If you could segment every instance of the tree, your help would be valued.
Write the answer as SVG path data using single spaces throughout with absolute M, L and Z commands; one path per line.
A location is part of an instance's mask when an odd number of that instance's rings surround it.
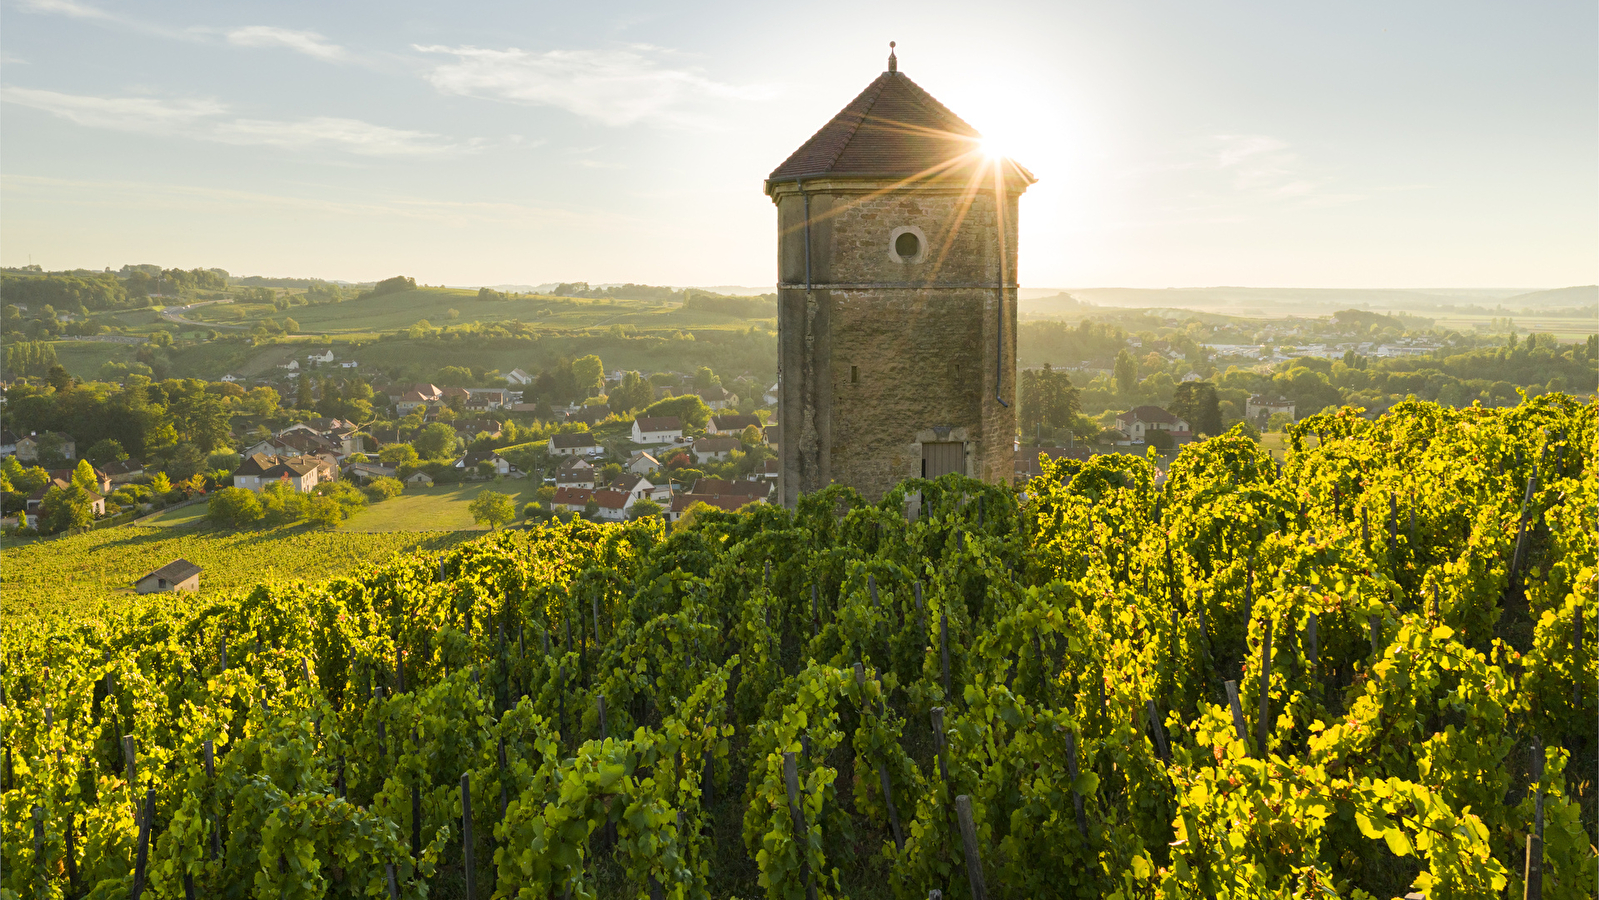
M 1115 360 L 1113 372 L 1118 391 L 1123 394 L 1129 394 L 1137 383 L 1137 365 L 1128 349 L 1124 348 L 1118 352 Z
M 270 525 L 277 526 L 290 524 L 298 521 L 305 517 L 308 511 L 308 502 L 307 495 L 297 492 L 287 481 L 280 481 L 263 487 L 261 494 L 265 520 Z
M 436 422 L 426 426 L 411 443 L 420 459 L 443 459 L 455 450 L 456 436 L 454 429 L 445 423 Z
M 556 495 L 556 489 L 550 485 L 545 485 L 538 488 L 534 493 L 535 500 L 546 508 L 551 508 L 554 499 Z
M 265 513 L 260 498 L 253 491 L 234 487 L 220 489 L 211 495 L 208 504 L 207 517 L 218 526 L 236 528 L 259 521 Z
M 165 472 L 158 472 L 152 479 L 149 484 L 152 493 L 158 497 L 163 497 L 173 490 L 173 485 L 168 476 Z
M 46 377 L 47 382 L 58 392 L 65 392 L 72 389 L 74 381 L 69 372 L 62 365 L 54 364 L 49 367 Z
M 307 505 L 307 512 L 306 517 L 311 525 L 331 529 L 338 526 L 345 516 L 344 509 L 332 496 L 313 496 Z
M 186 480 L 203 470 L 206 462 L 206 456 L 192 444 L 185 443 L 178 446 L 166 468 L 168 473 L 179 480 Z
M 515 506 L 511 495 L 485 490 L 480 492 L 469 504 L 469 511 L 476 523 L 496 529 L 515 520 Z
M 591 519 L 597 515 L 599 511 L 599 506 L 596 500 L 591 496 L 585 505 L 583 516 Z
M 419 459 L 417 451 L 411 444 L 392 444 L 382 448 L 379 452 L 379 462 L 386 466 L 397 466 L 408 463 L 416 463 Z
M 659 503 L 649 498 L 642 498 L 634 501 L 629 511 L 630 519 L 647 519 L 660 517 L 665 512 L 665 508 Z
M 127 459 L 128 455 L 121 444 L 116 439 L 106 438 L 93 444 L 83 453 L 84 458 L 90 461 L 95 465 L 102 466 Z
M 699 396 L 690 394 L 665 398 L 652 404 L 643 411 L 644 416 L 675 416 L 681 419 L 684 424 L 703 428 L 710 418 L 711 410 Z
M 45 486 L 51 480 L 48 471 L 38 466 L 25 468 L 13 457 L 6 457 L 3 463 L 3 471 L 14 492 L 29 494 Z
M 701 366 L 697 370 L 694 377 L 694 388 L 697 390 L 707 390 L 721 385 L 721 379 L 708 367 Z
M 297 378 L 295 407 L 299 409 L 309 410 L 314 407 L 309 377 Z
M 1040 370 L 1023 370 L 1020 381 L 1018 424 L 1024 432 L 1031 431 L 1035 433 L 1042 427 L 1054 429 L 1069 426 L 1078 414 L 1080 407 L 1079 394 L 1066 373 L 1054 370 L 1047 364 Z
M 403 491 L 403 483 L 396 478 L 385 476 L 379 476 L 371 480 L 366 487 L 366 492 L 369 499 L 374 502 L 380 502 L 397 496 Z
M 1208 382 L 1185 382 L 1177 386 L 1169 410 L 1172 414 L 1187 421 L 1192 432 L 1197 435 L 1218 436 L 1222 433 L 1222 417 L 1215 386 Z
M 283 327 L 285 331 L 290 334 L 297 334 L 300 330 L 300 325 L 295 319 L 286 317 L 283 321 Z
M 93 526 L 94 513 L 87 492 L 75 485 L 67 488 L 52 486 L 43 497 L 39 510 L 41 530 L 47 533 L 58 533 L 79 531 Z
M 744 428 L 740 435 L 740 440 L 743 445 L 750 447 L 760 446 L 763 441 L 763 432 L 758 426 L 750 425 Z
M 99 486 L 99 480 L 94 468 L 87 459 L 80 459 L 74 471 L 72 478 L 73 486 L 89 492 L 98 493 Z
M 630 372 L 624 374 L 619 386 L 612 390 L 609 395 L 609 408 L 618 413 L 625 413 L 642 407 L 650 403 L 653 397 L 653 388 L 638 372 Z
M 583 397 L 593 396 L 602 390 L 604 379 L 604 368 L 601 359 L 596 355 L 587 355 L 574 360 L 572 364 L 572 373 L 577 388 Z
M 607 463 L 601 468 L 599 473 L 602 483 L 607 484 L 613 484 L 621 477 L 624 470 L 620 464 L 616 463 Z

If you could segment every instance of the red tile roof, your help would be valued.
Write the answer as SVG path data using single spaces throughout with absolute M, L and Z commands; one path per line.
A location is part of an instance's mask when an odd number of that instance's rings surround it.
M 889 70 L 878 77 L 866 89 L 769 175 L 768 183 L 821 175 L 901 178 L 935 171 L 951 177 L 970 178 L 987 162 L 978 145 L 982 135 L 903 74 Z M 1009 162 L 1027 182 L 1035 180 L 1025 169 Z
M 629 493 L 625 491 L 602 489 L 594 492 L 593 497 L 599 507 L 611 509 L 623 509 L 630 497 Z
M 591 489 L 577 488 L 559 487 L 553 500 L 553 505 L 585 506 L 594 493 Z

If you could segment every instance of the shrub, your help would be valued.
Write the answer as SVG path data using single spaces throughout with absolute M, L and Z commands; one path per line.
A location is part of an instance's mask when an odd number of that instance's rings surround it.
M 230 487 L 213 492 L 208 502 L 207 518 L 218 526 L 236 528 L 259 521 L 265 513 L 261 499 L 253 492 L 242 488 Z
M 368 483 L 365 490 L 366 495 L 371 502 L 380 502 L 397 496 L 403 491 L 403 484 L 399 479 L 386 476 L 379 476 Z

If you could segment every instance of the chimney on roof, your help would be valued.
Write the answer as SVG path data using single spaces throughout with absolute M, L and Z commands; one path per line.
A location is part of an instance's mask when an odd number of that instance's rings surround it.
M 894 49 L 897 44 L 893 41 L 890 42 L 891 52 L 888 61 L 888 71 L 891 73 L 897 72 L 897 59 L 894 53 Z

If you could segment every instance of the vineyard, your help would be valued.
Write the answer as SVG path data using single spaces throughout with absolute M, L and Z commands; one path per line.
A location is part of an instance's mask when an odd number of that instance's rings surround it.
M 242 597 L 164 604 L 132 614 L 4 622 L 4 897 L 928 898 L 1383 897 L 1591 897 L 1595 885 L 1596 549 L 1595 407 L 1553 394 L 1510 409 L 1450 409 L 1410 401 L 1371 421 L 1346 408 L 1299 422 L 1280 466 L 1241 432 L 1187 446 L 1167 472 L 1126 454 L 1055 463 L 1021 492 L 955 476 L 905 483 L 875 506 L 840 487 L 807 496 L 795 511 L 761 505 L 668 533 L 656 522 L 499 533 L 316 586 L 263 584 Z
M 201 598 L 243 593 L 261 581 L 299 579 L 318 581 L 338 575 L 368 571 L 398 554 L 450 548 L 472 536 L 453 532 L 334 533 L 297 526 L 258 531 L 239 531 L 192 527 L 150 527 L 136 524 L 62 537 L 33 540 L 5 547 L 0 577 L 0 612 L 6 619 L 94 614 L 108 603 L 118 608 L 160 601 L 155 595 L 138 599 L 130 593 L 134 579 L 177 558 L 185 558 L 203 567 Z M 192 605 L 195 597 L 187 597 L 179 602 Z M 4 649 L 14 653 L 8 638 Z

